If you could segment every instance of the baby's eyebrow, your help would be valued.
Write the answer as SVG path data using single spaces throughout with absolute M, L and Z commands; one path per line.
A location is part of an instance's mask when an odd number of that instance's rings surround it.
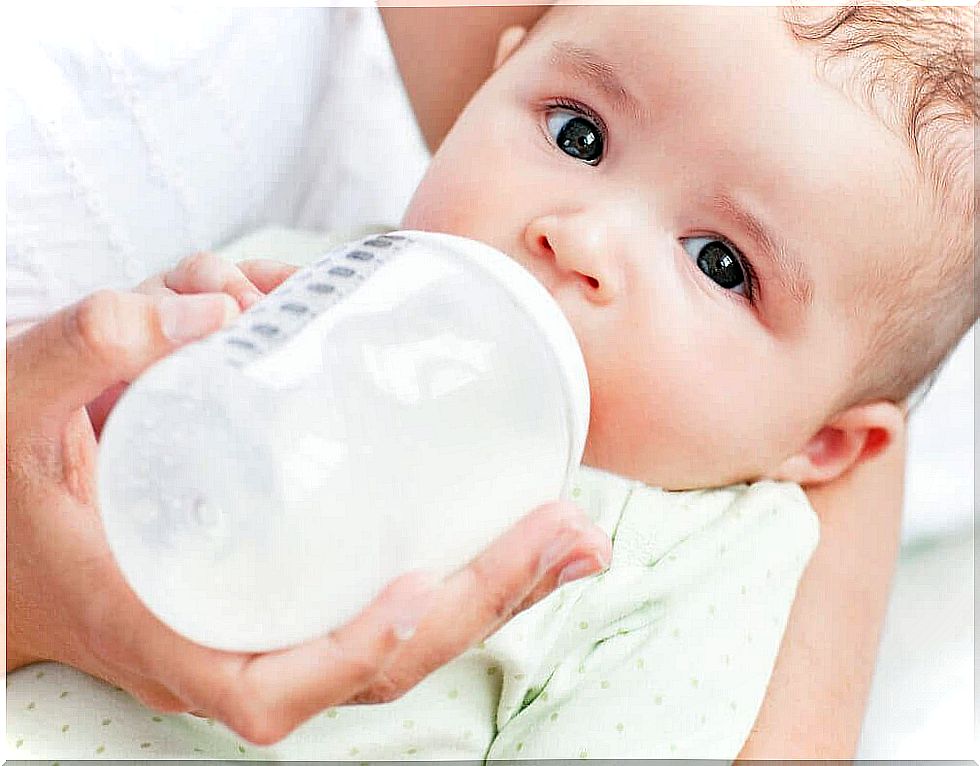
M 812 281 L 804 262 L 798 257 L 780 240 L 770 233 L 770 229 L 748 208 L 729 196 L 722 194 L 714 197 L 714 204 L 736 221 L 751 239 L 760 253 L 765 256 L 776 269 L 778 279 L 795 303 L 802 307 L 808 307 L 812 301 L 813 291 Z
M 797 305 L 803 309 L 811 304 L 813 293 L 812 281 L 804 263 L 746 206 L 727 195 L 717 195 L 714 200 L 717 207 L 729 215 L 744 231 L 754 244 L 759 253 L 765 257 L 775 269 L 778 281 Z M 566 40 L 557 40 L 552 43 L 551 64 L 572 77 L 592 86 L 607 97 L 614 108 L 638 122 L 643 122 L 645 112 L 639 100 L 626 88 L 615 65 L 595 50 Z
M 551 59 L 551 63 L 576 79 L 591 85 L 606 95 L 615 108 L 637 121 L 641 120 L 643 112 L 639 101 L 624 85 L 614 65 L 594 50 L 580 46 L 565 40 L 558 40 L 551 43 L 554 53 Z

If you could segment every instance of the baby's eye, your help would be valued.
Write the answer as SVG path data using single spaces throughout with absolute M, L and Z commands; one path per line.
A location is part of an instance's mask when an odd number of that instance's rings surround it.
M 602 128 L 587 116 L 567 108 L 553 108 L 547 113 L 546 120 L 549 133 L 559 148 L 572 157 L 594 165 L 602 159 L 604 148 L 604 137 Z
M 690 256 L 694 259 L 699 269 L 721 287 L 752 298 L 751 279 L 739 254 L 723 241 L 708 237 L 693 237 L 682 240 L 682 245 Z

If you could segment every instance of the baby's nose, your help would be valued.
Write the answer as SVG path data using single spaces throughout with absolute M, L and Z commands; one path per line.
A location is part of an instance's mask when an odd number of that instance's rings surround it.
M 617 249 L 607 226 L 597 223 L 588 224 L 583 217 L 571 215 L 548 215 L 534 219 L 528 226 L 525 233 L 526 245 L 535 256 L 553 260 L 556 269 L 564 276 L 575 279 L 581 286 L 586 299 L 600 305 L 607 304 L 614 300 L 621 290 L 620 265 L 617 256 Z

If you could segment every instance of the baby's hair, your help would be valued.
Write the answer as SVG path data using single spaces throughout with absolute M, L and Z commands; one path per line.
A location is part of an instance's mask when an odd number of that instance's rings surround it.
M 908 7 L 860 5 L 831 10 L 785 8 L 784 18 L 796 40 L 818 46 L 818 62 L 824 65 L 845 61 L 856 66 L 858 75 L 848 83 L 861 89 L 856 95 L 892 129 L 900 131 L 912 150 L 920 175 L 927 183 L 923 198 L 936 213 L 936 221 L 921 222 L 929 231 L 926 243 L 897 258 L 889 273 L 876 274 L 873 285 L 854 310 L 875 319 L 862 359 L 855 370 L 854 382 L 838 402 L 838 408 L 879 398 L 899 402 L 920 397 L 960 339 L 977 320 L 975 232 L 976 218 L 975 132 L 978 118 L 978 84 L 974 30 L 976 10 L 964 7 Z

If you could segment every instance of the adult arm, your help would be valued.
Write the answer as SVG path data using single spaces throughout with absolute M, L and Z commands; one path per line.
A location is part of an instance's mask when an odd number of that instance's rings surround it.
M 859 465 L 832 483 L 806 491 L 821 521 L 821 540 L 802 578 L 764 702 L 751 735 L 740 754 L 740 758 L 852 759 L 859 739 L 899 545 L 906 439 L 902 432 L 892 445 L 874 460 Z
M 408 5 L 395 7 L 388 4 L 395 0 L 379 0 L 379 8 L 399 70 L 421 131 L 430 150 L 435 151 L 468 101 L 492 72 L 497 41 L 504 30 L 511 26 L 531 27 L 548 10 L 546 5 L 429 7 Z

